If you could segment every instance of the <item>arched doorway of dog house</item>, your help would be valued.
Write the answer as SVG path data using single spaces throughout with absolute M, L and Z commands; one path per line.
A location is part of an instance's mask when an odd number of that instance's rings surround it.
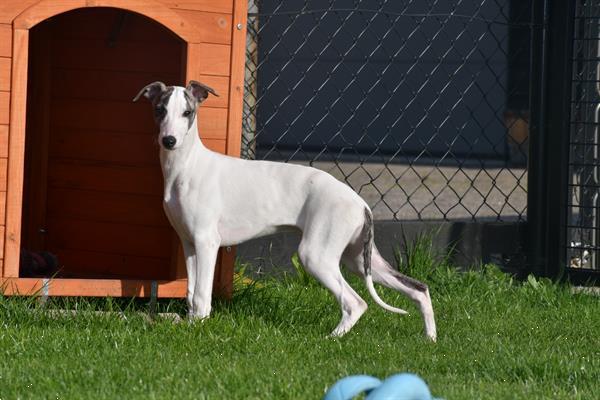
M 30 29 L 24 190 L 23 197 L 20 276 L 53 276 L 71 278 L 173 279 L 175 272 L 174 233 L 162 211 L 162 177 L 159 166 L 155 127 L 148 104 L 132 103 L 132 99 L 143 86 L 155 80 L 184 84 L 186 43 L 155 21 L 135 13 L 113 8 L 85 8 L 57 15 Z

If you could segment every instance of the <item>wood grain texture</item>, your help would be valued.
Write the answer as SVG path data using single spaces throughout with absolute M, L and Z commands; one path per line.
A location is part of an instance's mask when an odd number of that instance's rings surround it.
M 81 296 L 112 297 L 150 297 L 152 280 L 108 279 L 52 279 L 48 287 L 49 296 Z M 41 289 L 44 283 L 43 279 L 33 278 L 2 278 L 0 284 L 4 289 L 4 295 L 39 295 Z M 187 284 L 186 280 L 161 280 L 157 282 L 158 284 L 158 297 L 165 298 L 181 298 L 185 297 L 187 289 Z
M 217 0 L 219 1 L 211 0 L 161 0 L 165 5 L 172 9 L 187 10 L 192 10 L 210 12 L 231 14 L 233 7 L 233 0 Z
M 62 269 L 59 273 L 60 278 L 89 278 L 152 279 L 159 280 L 170 279 L 170 275 L 169 258 L 158 258 L 116 254 L 112 253 L 106 253 L 95 251 L 91 252 L 89 251 L 66 249 L 56 249 Z
M 8 157 L 8 146 L 9 130 L 9 126 L 7 125 L 0 125 L 0 158 L 4 158 Z
M 8 124 L 10 120 L 10 96 L 11 96 L 10 92 L 0 92 L 0 124 Z
M 186 73 L 186 77 L 193 77 L 203 75 L 210 75 L 229 76 L 230 70 L 230 60 L 231 46 L 218 44 L 204 44 L 206 43 L 196 44 L 190 43 L 188 46 L 188 59 Z M 188 78 L 187 81 L 194 78 Z
M 143 15 L 161 24 L 176 34 L 187 42 L 194 43 L 200 43 L 204 41 L 204 36 L 209 28 L 196 27 L 193 22 L 187 20 L 185 16 L 178 13 L 172 10 L 165 5 L 157 1 L 149 0 L 42 0 L 33 6 L 25 10 L 14 19 L 13 26 L 18 29 L 29 29 L 39 23 L 53 16 L 64 13 L 71 10 L 88 7 L 108 7 L 124 9 Z
M 3 226 L 5 225 L 5 221 L 6 201 L 6 193 L 7 192 L 4 191 L 0 192 L 0 225 Z M 2 240 L 4 237 L 4 235 L 1 235 Z M 0 248 L 3 248 L 3 244 L 1 247 Z
M 28 44 L 29 34 L 28 30 L 15 29 L 13 38 L 14 42 L 12 83 L 11 100 L 12 107 L 10 119 L 8 170 L 7 174 L 6 227 L 4 250 L 4 277 L 18 277 L 18 271 L 20 250 L 22 201 L 24 170 L 23 171 L 24 159 L 26 118 L 27 77 L 28 69 Z
M 245 70 L 246 38 L 247 12 L 247 2 L 240 0 L 234 0 L 234 25 L 241 26 L 240 30 L 234 27 L 233 32 L 233 39 L 231 53 L 231 60 L 230 95 L 229 93 L 230 105 L 228 114 L 227 135 L 227 155 L 239 156 L 241 148 L 242 119 Z
M 227 132 L 227 109 L 217 108 L 211 108 L 200 106 L 198 113 L 198 126 L 200 137 L 208 139 L 225 139 Z
M 11 58 L 4 57 L 0 57 L 0 91 L 10 91 L 11 79 L 11 74 L 12 62 Z
M 177 14 L 183 17 L 192 24 L 198 31 L 202 38 L 202 41 L 190 41 L 193 43 L 200 43 L 231 44 L 231 14 L 205 13 L 207 12 L 184 10 L 174 10 Z
M 0 24 L 0 57 L 12 57 L 12 26 L 9 24 Z M 1 19 L 1 12 L 0 17 Z
M 11 24 L 16 17 L 29 7 L 38 2 L 40 0 L 2 0 L 0 3 L 0 24 Z

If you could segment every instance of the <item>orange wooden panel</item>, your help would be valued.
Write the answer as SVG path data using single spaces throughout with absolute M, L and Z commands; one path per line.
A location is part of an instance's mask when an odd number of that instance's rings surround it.
M 53 249 L 58 258 L 61 268 L 59 275 L 60 278 L 86 278 L 153 279 L 157 280 L 162 279 L 170 279 L 171 275 L 169 258 L 157 258 L 126 255 L 110 254 L 99 251 L 94 252 L 66 249 Z
M 231 46 L 227 45 L 202 43 L 200 44 L 192 44 L 188 44 L 186 77 L 193 77 L 186 80 L 202 75 L 212 75 L 229 76 L 230 70 L 230 60 Z
M 183 10 L 175 10 L 177 14 L 184 16 L 187 20 L 193 24 L 202 38 L 201 42 L 204 43 L 231 44 L 231 14 L 206 13 L 206 12 Z
M 157 196 L 144 196 L 127 194 L 57 188 L 49 188 L 47 198 L 48 217 L 95 221 L 102 222 L 128 224 L 157 227 L 171 227 L 164 213 L 161 198 Z
M 203 41 L 203 31 L 198 29 L 192 21 L 187 21 L 184 15 L 180 15 L 163 4 L 152 0 L 129 0 L 125 2 L 122 0 L 42 0 L 19 15 L 13 22 L 14 27 L 18 29 L 28 29 L 40 22 L 47 19 L 52 16 L 66 12 L 76 8 L 95 7 L 106 7 L 123 8 L 145 16 L 160 23 L 179 36 L 187 42 L 195 43 L 199 43 Z
M 99 297 L 103 296 L 112 297 L 150 297 L 152 280 L 128 280 L 106 279 L 51 279 L 48 286 L 48 294 L 51 296 L 94 296 Z M 3 278 L 0 283 L 4 289 L 4 295 L 32 295 L 40 293 L 45 280 L 37 278 Z M 169 298 L 180 298 L 185 297 L 187 289 L 187 280 L 178 280 L 168 281 L 164 281 L 158 281 L 158 297 Z
M 9 151 L 10 155 L 7 180 L 11 183 L 7 187 L 6 214 L 6 240 L 4 250 L 4 269 L 3 276 L 8 277 L 16 277 L 18 273 L 18 267 L 20 251 L 22 203 L 24 170 L 23 172 L 25 140 L 28 57 L 28 44 L 29 32 L 25 30 L 15 29 L 14 34 L 14 54 L 12 70 L 11 97 L 12 108 L 9 141 Z
M 12 26 L 8 24 L 0 24 L 0 57 L 12 57 Z M 0 14 L 0 20 L 1 18 L 1 12 Z
M 198 114 L 198 126 L 200 137 L 208 139 L 225 139 L 227 130 L 227 109 L 217 108 L 211 108 L 200 106 Z
M 4 246 L 5 232 L 5 228 L 4 226 L 0 226 L 0 258 L 4 258 Z
M 13 19 L 26 9 L 39 0 L 2 0 L 0 3 L 0 23 L 4 23 L 8 24 L 12 23 Z
M 0 92 L 0 124 L 8 124 L 10 120 L 10 92 Z
M 181 72 L 178 60 L 182 58 L 182 47 L 174 46 L 170 43 L 154 43 L 149 51 L 148 43 L 132 42 L 124 42 L 113 48 L 108 48 L 105 40 L 86 40 L 72 39 L 67 41 L 53 40 L 52 62 L 55 68 L 87 69 L 96 70 L 100 69 L 121 71 L 165 73 L 174 74 Z
M 9 126 L 7 125 L 0 125 L 0 158 L 3 158 L 8 157 L 8 146 Z
M 148 167 L 116 167 L 112 165 L 103 165 L 64 160 L 51 160 L 48 167 L 48 178 L 50 187 L 59 188 L 66 188 L 136 194 L 142 194 L 162 197 L 163 187 L 163 179 L 159 167 L 154 168 Z
M 0 57 L 0 91 L 9 91 L 11 82 L 11 74 L 12 62 L 11 58 Z
M 221 154 L 225 154 L 226 146 L 226 141 L 222 139 L 202 139 L 202 143 L 209 149 L 213 151 L 221 153 Z
M 0 158 L 0 191 L 4 191 L 3 192 L 7 190 L 8 164 L 8 159 L 6 158 Z
M 50 157 L 55 158 L 74 159 L 101 162 L 124 166 L 159 166 L 159 148 L 157 142 L 157 133 L 137 134 L 122 132 L 110 132 L 91 130 L 80 130 L 55 128 L 52 133 L 52 138 L 49 150 Z
M 0 225 L 5 225 L 5 220 L 6 196 L 6 192 L 0 192 Z M 2 241 L 2 246 L 0 247 L 3 247 L 3 243 Z M 2 235 L 3 239 L 4 235 Z
M 247 1 L 235 0 L 234 13 L 233 17 L 234 25 L 242 25 L 242 30 L 233 29 L 233 34 L 231 60 L 230 103 L 228 116 L 227 139 L 227 154 L 235 156 L 239 156 L 241 149 L 242 116 L 243 112 L 243 98 L 245 71 L 246 39 L 247 11 Z
M 111 101 L 119 101 L 130 103 L 141 89 L 148 84 L 161 79 L 166 85 L 183 85 L 184 81 L 180 81 L 180 73 L 164 73 L 119 71 L 109 70 L 84 70 L 59 68 L 52 71 L 52 87 L 53 97 L 57 99 L 75 99 Z M 219 79 L 220 77 L 212 77 Z
M 165 4 L 170 8 L 174 9 L 189 10 L 193 10 L 209 12 L 222 13 L 226 13 L 231 14 L 233 7 L 233 0 L 161 0 L 161 2 Z
M 155 227 L 76 220 L 70 220 L 63 218 L 49 218 L 47 220 L 47 237 L 48 249 L 68 249 L 92 251 L 135 256 L 142 256 L 161 258 L 171 258 L 171 229 L 163 227 Z

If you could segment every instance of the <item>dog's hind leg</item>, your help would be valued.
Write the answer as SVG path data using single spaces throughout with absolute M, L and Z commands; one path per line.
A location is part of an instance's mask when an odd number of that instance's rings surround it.
M 340 305 L 342 316 L 341 321 L 329 336 L 338 337 L 342 336 L 352 328 L 367 309 L 367 304 L 354 290 L 347 282 L 342 275 L 340 268 L 339 259 L 331 255 L 324 249 L 320 250 L 321 246 L 311 246 L 304 238 L 299 247 L 298 253 L 306 271 L 312 275 L 328 289 L 330 290 Z
M 405 275 L 394 269 L 380 254 L 373 244 L 371 259 L 371 269 L 373 281 L 400 292 L 405 295 L 415 303 L 419 309 L 423 317 L 426 336 L 435 342 L 437 335 L 433 309 L 428 287 L 427 285 L 415 279 Z M 344 254 L 343 261 L 350 270 L 360 276 L 364 276 L 363 261 L 357 245 L 350 245 Z
M 434 314 L 431 300 L 429 290 L 427 285 L 415 279 L 405 275 L 394 269 L 380 254 L 374 245 L 373 247 L 372 262 L 372 272 L 374 281 L 396 290 L 404 294 L 408 297 L 418 306 L 423 317 L 426 335 L 433 341 L 436 341 L 437 335 Z

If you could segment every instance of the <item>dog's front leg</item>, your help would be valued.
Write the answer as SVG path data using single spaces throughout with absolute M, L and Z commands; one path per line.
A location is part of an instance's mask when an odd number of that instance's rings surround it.
M 194 315 L 193 298 L 194 291 L 196 282 L 196 257 L 195 248 L 193 243 L 182 240 L 182 244 L 185 260 L 187 275 L 187 296 L 186 296 L 188 308 L 188 317 L 192 317 Z
M 192 304 L 190 316 L 193 318 L 202 319 L 209 317 L 211 310 L 211 305 L 213 282 L 218 249 L 219 249 L 220 240 L 214 236 L 203 236 L 195 238 L 194 242 L 195 256 L 195 279 L 192 297 Z

